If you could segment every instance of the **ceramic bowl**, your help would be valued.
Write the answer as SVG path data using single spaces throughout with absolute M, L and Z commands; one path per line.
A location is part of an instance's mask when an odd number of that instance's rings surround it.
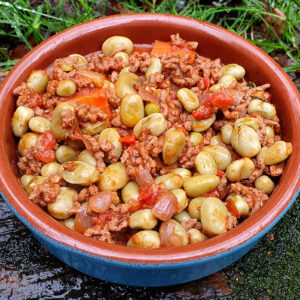
M 82 272 L 101 279 L 121 284 L 140 286 L 167 286 L 186 282 L 206 276 L 227 266 L 246 254 L 279 220 L 294 202 L 299 186 L 300 164 L 300 142 L 297 124 L 300 114 L 300 98 L 295 86 L 281 68 L 265 53 L 244 39 L 226 30 L 214 25 L 188 18 L 157 14 L 131 14 L 102 18 L 76 26 L 50 38 L 27 54 L 9 74 L 1 87 L 0 96 L 0 185 L 2 196 L 14 213 L 31 231 L 38 240 L 53 254 L 65 263 Z M 32 70 L 48 68 L 56 58 L 65 57 L 72 53 L 87 54 L 99 50 L 104 40 L 113 35 L 123 35 L 129 37 L 134 43 L 148 44 L 156 40 L 168 40 L 170 35 L 178 32 L 185 40 L 194 40 L 199 42 L 198 50 L 201 55 L 212 58 L 220 57 L 225 64 L 238 63 L 246 69 L 246 79 L 260 84 L 271 83 L 272 99 L 281 121 L 283 139 L 293 143 L 293 152 L 288 161 L 279 183 L 271 197 L 260 210 L 235 228 L 224 234 L 199 243 L 177 248 L 153 249 L 139 249 L 99 242 L 69 229 L 61 224 L 29 200 L 18 179 L 16 143 L 11 130 L 11 120 L 16 100 L 12 93 L 13 89 L 28 77 Z

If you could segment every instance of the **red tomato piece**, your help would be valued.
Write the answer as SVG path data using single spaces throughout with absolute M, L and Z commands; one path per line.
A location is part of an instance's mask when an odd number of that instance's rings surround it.
M 224 176 L 225 172 L 221 170 L 217 170 L 217 175 L 220 179 L 221 178 Z
M 227 94 L 223 93 L 216 93 L 212 95 L 211 103 L 212 105 L 217 107 L 220 108 L 226 108 L 234 104 L 234 98 L 231 96 Z
M 130 145 L 135 144 L 136 138 L 134 134 L 133 133 L 127 136 L 122 137 L 118 140 L 123 144 Z
M 207 107 L 202 105 L 197 110 L 192 113 L 192 116 L 197 120 L 207 119 L 212 117 L 213 113 L 213 111 L 211 107 Z

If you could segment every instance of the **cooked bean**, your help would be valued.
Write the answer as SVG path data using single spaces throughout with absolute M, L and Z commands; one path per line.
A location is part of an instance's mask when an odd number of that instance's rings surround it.
M 87 61 L 84 56 L 83 56 L 79 54 L 72 54 L 68 56 L 73 59 L 79 68 L 80 68 L 84 67 L 87 63 Z
M 121 58 L 122 62 L 123 61 L 127 66 L 129 62 L 129 58 L 127 53 L 122 51 L 117 53 L 113 56 L 116 58 Z
M 231 193 L 233 194 L 229 194 L 226 199 L 226 204 L 227 208 L 231 214 L 237 218 L 245 217 L 248 216 L 249 210 L 249 206 L 245 199 L 240 195 L 239 194 Z
M 148 116 L 155 113 L 159 113 L 160 111 L 160 106 L 158 104 L 154 103 L 147 103 L 145 107 L 145 112 L 147 116 Z
M 162 72 L 162 64 L 159 58 L 153 57 L 152 59 L 151 57 L 151 61 L 150 65 L 147 70 L 145 74 L 146 81 L 147 79 L 148 81 L 151 74 L 160 73 Z
M 158 232 L 157 232 L 153 230 L 144 230 L 138 232 L 131 237 L 127 244 L 127 246 L 141 248 L 160 248 L 160 240 Z
M 30 182 L 34 177 L 33 175 L 28 175 L 24 174 L 26 175 L 21 176 L 20 180 L 23 187 L 26 189 L 28 185 Z
M 60 146 L 59 146 L 55 152 L 56 159 L 59 163 L 63 163 L 69 161 L 74 161 L 76 157 L 76 153 L 71 147 L 64 145 Z
M 270 126 L 266 126 L 265 128 L 265 132 L 268 138 L 274 138 L 275 136 L 274 129 Z
M 201 220 L 201 207 L 203 203 L 206 199 L 211 198 L 209 197 L 199 197 L 192 199 L 189 204 L 188 209 L 189 215 L 193 218 L 198 219 L 196 220 Z
M 83 150 L 78 156 L 78 161 L 82 161 L 96 168 L 96 160 L 93 154 L 88 150 Z
M 104 129 L 106 129 L 109 123 L 108 119 L 103 121 L 98 121 L 95 123 L 90 123 L 84 124 L 84 128 L 82 128 L 82 132 L 83 134 L 94 135 L 101 133 Z
M 101 175 L 98 184 L 100 190 L 104 191 L 108 190 L 109 191 L 116 191 L 119 189 L 123 188 L 128 182 L 128 177 L 126 173 L 126 169 L 124 164 L 120 162 L 109 165 Z
M 52 131 L 54 135 L 57 140 L 65 140 L 67 137 L 67 133 L 70 132 L 74 131 L 77 125 L 76 122 L 73 124 L 72 128 L 68 129 L 69 130 L 62 128 L 62 120 L 61 116 L 62 112 L 66 110 L 70 111 L 76 121 L 75 110 L 74 106 L 68 103 L 64 102 L 60 102 L 56 107 L 53 112 L 52 121 Z
M 168 173 L 170 174 L 163 175 L 158 177 L 154 180 L 155 184 L 164 183 L 165 186 L 167 190 L 172 191 L 172 190 L 181 188 L 183 183 L 183 178 L 179 175 L 172 173 Z
M 135 228 L 142 229 L 152 229 L 157 225 L 158 221 L 156 217 L 153 214 L 151 210 L 152 209 L 143 209 L 137 211 L 130 216 L 129 219 L 128 223 L 130 228 L 135 229 Z
M 287 143 L 283 141 L 278 141 L 269 147 L 263 147 L 257 156 L 257 159 L 263 159 L 265 165 L 270 165 L 277 164 L 284 161 L 292 152 L 292 145 L 291 143 Z
M 126 203 L 131 200 L 133 200 L 138 201 L 139 195 L 139 186 L 136 182 L 132 181 L 130 181 L 123 187 L 121 193 L 123 201 Z
M 249 177 L 253 172 L 255 168 L 254 164 L 251 159 L 247 158 L 241 158 L 243 159 L 236 160 L 231 163 L 227 168 L 226 171 L 226 175 L 228 179 L 232 182 L 239 181 L 243 179 L 249 178 Z
M 230 144 L 231 142 L 231 136 L 233 131 L 233 127 L 229 124 L 225 124 L 227 125 L 222 126 L 221 130 L 221 134 L 222 140 L 225 144 Z
M 188 200 L 185 191 L 182 189 L 177 189 L 170 191 L 176 196 L 177 202 L 177 212 L 180 212 L 186 208 L 188 204 Z
M 244 125 L 242 126 L 247 126 L 253 128 L 254 130 L 258 130 L 259 128 L 259 122 L 258 118 L 244 117 L 246 118 L 241 118 L 237 120 L 236 119 L 235 126 L 236 127 L 240 126 Z
M 170 165 L 176 162 L 178 158 L 181 154 L 185 144 L 186 137 L 183 131 L 178 129 L 170 128 L 165 134 L 165 136 L 162 151 L 163 160 L 165 164 Z
M 229 64 L 222 67 L 221 71 L 223 75 L 231 75 L 235 77 L 238 80 L 242 79 L 245 75 L 245 69 L 241 66 L 237 64 Z
M 258 190 L 262 191 L 268 195 L 272 193 L 275 188 L 275 184 L 271 179 L 271 178 L 265 175 L 263 175 L 259 177 L 255 180 L 255 186 Z
M 122 99 L 120 107 L 120 114 L 121 120 L 123 124 L 129 127 L 134 127 L 137 122 L 143 118 L 144 118 L 144 106 L 142 98 L 137 94 L 129 94 L 131 95 L 127 95 Z
M 59 96 L 65 97 L 69 97 L 75 94 L 76 90 L 76 86 L 74 82 L 70 80 L 64 80 L 60 81 L 56 89 L 56 94 Z
M 224 203 L 220 200 L 218 198 L 210 197 L 203 202 L 201 206 L 201 221 L 202 227 L 204 232 L 211 236 L 213 236 L 221 234 L 227 231 L 226 225 L 228 216 L 228 211 Z
M 28 126 L 30 121 L 34 116 L 34 112 L 31 108 L 23 106 L 19 106 L 14 113 L 12 120 L 12 128 L 14 135 L 20 137 L 25 134 L 28 130 Z
M 174 215 L 173 217 L 176 221 L 180 223 L 185 222 L 191 219 L 191 217 L 187 211 L 184 210 L 182 211 L 181 212 Z
M 213 157 L 210 153 L 205 151 L 201 151 L 196 157 L 195 161 L 195 165 L 198 172 L 202 175 L 216 175 L 217 173 L 217 166 L 215 161 Z
M 48 211 L 51 215 L 57 219 L 66 219 L 70 216 L 69 211 L 72 209 L 73 205 L 73 197 L 78 194 L 77 193 L 74 189 L 67 187 L 61 187 L 61 190 L 57 197 L 56 196 L 55 202 L 50 203 L 47 205 Z
M 203 150 L 204 150 L 212 155 L 216 164 L 218 169 L 221 170 L 225 170 L 232 160 L 229 150 L 222 146 L 218 145 L 210 145 L 203 148 Z
M 161 113 L 154 113 L 140 120 L 135 126 L 133 130 L 134 134 L 138 138 L 142 131 L 143 131 L 147 128 L 149 128 L 152 134 L 156 136 L 158 136 L 164 132 L 167 126 L 167 122 L 164 117 Z
M 34 117 L 32 118 L 31 118 L 28 124 L 31 131 L 38 133 L 43 133 L 43 132 L 51 130 L 51 122 L 45 118 L 41 117 Z
M 96 168 L 95 168 L 88 164 L 84 162 L 80 161 L 74 161 L 69 163 L 72 164 L 72 170 L 68 171 L 67 169 L 64 170 L 63 175 L 64 180 L 72 184 L 76 184 L 80 185 L 87 186 L 97 181 L 98 181 L 100 175 Z
M 221 89 L 223 86 L 223 84 L 219 83 L 215 83 L 217 84 L 212 85 L 209 89 L 210 92 L 214 93 Z
M 67 227 L 72 230 L 74 230 L 75 224 L 75 219 L 74 217 L 70 217 L 64 220 L 63 221 L 62 223 Z
M 18 151 L 20 155 L 23 155 L 25 150 L 27 150 L 32 147 L 35 147 L 36 144 L 38 139 L 39 134 L 28 132 L 30 133 L 25 134 L 20 140 L 18 146 Z
M 177 97 L 182 104 L 185 110 L 189 112 L 191 112 L 195 110 L 199 107 L 200 104 L 199 103 L 198 97 L 194 94 L 192 90 L 185 88 L 180 88 L 177 93 Z
M 209 192 L 218 186 L 220 179 L 218 176 L 212 175 L 196 175 L 184 181 L 183 185 L 186 192 L 188 196 L 193 197 L 197 197 L 207 192 Z
M 211 118 L 206 119 L 202 120 L 197 120 L 192 117 L 192 130 L 196 132 L 201 132 L 206 130 L 214 123 L 216 119 L 216 115 L 214 113 Z
M 64 170 L 62 166 L 56 162 L 52 162 L 45 164 L 41 169 L 41 175 L 46 177 L 50 177 L 52 175 L 62 174 Z
M 130 66 L 129 66 L 122 68 L 120 72 L 119 73 L 119 77 L 125 73 L 130 72 Z
M 129 72 L 124 72 L 124 73 L 120 75 L 118 79 L 115 83 L 115 87 L 116 95 L 120 98 L 122 99 L 123 98 L 127 95 L 134 94 L 136 94 L 136 89 L 135 91 L 134 85 L 140 83 L 141 80 L 139 76 L 133 73 Z
M 106 79 L 105 78 L 102 88 L 105 89 L 109 89 L 114 90 L 115 88 L 114 84 L 110 81 Z
M 231 136 L 231 144 L 236 152 L 242 156 L 245 157 L 252 157 L 256 155 L 260 152 L 261 148 L 261 144 L 260 143 L 259 138 L 255 130 L 250 127 L 241 125 L 243 126 L 235 127 L 234 129 Z
M 222 85 L 222 87 L 227 88 L 232 87 L 230 86 L 234 83 L 236 83 L 236 78 L 232 75 L 231 75 L 227 74 L 229 75 L 224 75 L 219 79 L 218 84 Z
M 257 113 L 261 114 L 264 118 L 269 119 L 273 119 L 276 115 L 276 111 L 275 107 L 271 104 L 260 100 L 259 99 L 255 99 L 251 101 L 248 107 L 248 112 L 249 114 L 253 113 Z
M 101 132 L 99 136 L 98 141 L 100 143 L 105 140 L 106 140 L 111 143 L 114 147 L 114 149 L 117 159 L 121 156 L 122 149 L 122 145 L 120 141 L 119 142 L 120 136 L 118 132 L 115 128 L 106 128 Z M 110 161 L 106 154 L 104 157 L 104 160 L 109 163 Z
M 131 40 L 129 38 L 121 36 L 114 36 L 105 40 L 103 44 L 102 45 L 102 51 L 105 56 L 110 56 L 117 52 L 118 51 L 122 51 L 130 55 L 133 50 L 133 44 Z
M 30 75 L 27 80 L 27 86 L 33 90 L 39 93 L 43 93 L 47 86 L 48 82 L 48 77 L 46 72 L 42 70 L 37 70 L 39 71 L 33 71 Z
M 188 244 L 188 238 L 186 230 L 179 223 L 172 219 L 170 220 L 162 223 L 159 230 L 159 235 L 161 242 L 161 246 L 164 247 L 176 247 L 186 245 Z
M 223 143 L 222 140 L 222 138 L 220 134 L 216 134 L 218 135 L 213 136 L 210 141 L 210 145 L 219 145 Z
M 202 233 L 197 229 L 193 228 L 187 231 L 189 242 L 189 244 L 192 244 L 200 242 L 205 240 L 209 238 L 204 234 Z
M 32 191 L 34 186 L 40 184 L 41 184 L 48 178 L 44 176 L 35 176 L 30 180 L 25 188 L 26 191 L 29 196 Z
M 201 144 L 203 139 L 203 137 L 201 133 L 197 132 L 191 132 L 189 138 L 189 140 L 193 146 L 196 146 Z
M 172 171 L 171 173 L 179 175 L 184 179 L 182 180 L 185 180 L 191 177 L 192 175 L 190 171 L 190 170 L 183 168 L 177 168 L 173 170 Z

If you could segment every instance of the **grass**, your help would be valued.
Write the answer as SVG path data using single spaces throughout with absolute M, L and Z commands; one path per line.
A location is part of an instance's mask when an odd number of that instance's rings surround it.
M 285 53 L 296 65 L 285 69 L 290 72 L 300 68 L 299 62 L 300 58 L 299 40 L 300 24 L 300 6 L 297 0 L 267 0 L 268 11 L 264 2 L 258 0 L 224 1 L 220 0 L 218 5 L 201 4 L 205 1 L 191 1 L 173 0 L 152 1 L 144 0 L 138 1 L 132 0 L 118 1 L 118 5 L 113 5 L 107 0 L 66 0 L 58 0 L 56 6 L 51 5 L 49 0 L 44 0 L 43 5 L 31 6 L 30 1 L 22 0 L 0 1 L 0 40 L 9 39 L 13 41 L 22 40 L 30 49 L 50 36 L 74 25 L 106 15 L 113 10 L 120 13 L 135 12 L 145 12 L 168 13 L 187 16 L 200 20 L 211 22 L 224 27 L 248 39 L 260 47 L 269 54 Z M 17 62 L 9 58 L 8 51 L 3 55 L 3 48 L 0 52 L 1 69 L 8 70 Z M 285 18 L 273 12 L 274 7 L 285 13 Z M 273 25 L 266 21 L 266 17 L 272 19 Z M 264 33 L 262 33 L 261 26 L 264 26 Z M 279 28 L 283 34 L 277 33 Z

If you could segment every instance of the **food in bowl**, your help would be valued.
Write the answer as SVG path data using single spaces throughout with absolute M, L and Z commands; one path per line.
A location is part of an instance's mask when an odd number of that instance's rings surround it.
M 19 160 L 18 166 L 22 175 L 21 182 L 31 200 L 47 210 L 56 219 L 77 232 L 107 242 L 145 248 L 176 247 L 198 242 L 224 233 L 253 214 L 268 200 L 284 167 L 284 162 L 292 152 L 292 144 L 281 140 L 279 120 L 268 89 L 270 85 L 255 86 L 253 82 L 247 83 L 244 78 L 246 72 L 242 66 L 236 64 L 222 65 L 220 59 L 212 60 L 198 55 L 196 51 L 198 43 L 185 41 L 177 34 L 171 36 L 171 42 L 154 41 L 153 46 L 135 45 L 127 37 L 113 36 L 103 43 L 101 52 L 84 57 L 76 53 L 56 60 L 52 70 L 35 70 L 13 93 L 18 96 L 17 107 L 12 120 L 13 133 L 20 138 L 18 146 Z

